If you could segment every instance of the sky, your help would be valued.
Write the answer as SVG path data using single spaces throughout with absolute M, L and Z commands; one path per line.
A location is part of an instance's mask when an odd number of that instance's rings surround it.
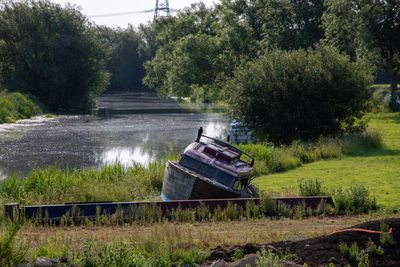
M 61 4 L 63 6 L 67 3 L 82 7 L 81 12 L 87 16 L 98 25 L 105 25 L 111 27 L 117 27 L 126 28 L 130 24 L 136 27 L 153 19 L 155 13 L 136 14 L 102 17 L 95 17 L 98 15 L 131 12 L 154 9 L 156 4 L 156 0 L 65 0 L 50 0 L 53 2 Z M 169 7 L 175 9 L 182 9 L 189 6 L 193 3 L 199 2 L 199 0 L 169 0 Z M 220 1 L 218 0 L 200 0 L 208 7 Z M 165 0 L 159 0 L 160 3 L 165 3 Z

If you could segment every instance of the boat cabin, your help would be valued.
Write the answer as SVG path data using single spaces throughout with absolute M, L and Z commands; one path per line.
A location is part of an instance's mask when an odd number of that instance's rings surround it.
M 219 140 L 202 135 L 204 137 L 212 140 L 212 143 L 195 142 L 188 146 L 182 155 L 179 164 L 190 170 L 200 174 L 237 191 L 245 190 L 253 177 L 252 172 L 254 161 L 252 157 L 235 147 Z M 247 156 L 251 161 L 250 163 L 240 158 L 244 155 Z

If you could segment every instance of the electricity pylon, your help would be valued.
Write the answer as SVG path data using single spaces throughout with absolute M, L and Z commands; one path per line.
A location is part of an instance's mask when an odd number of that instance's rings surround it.
M 156 3 L 154 16 L 154 20 L 158 19 L 160 17 L 164 16 L 168 16 L 170 15 L 169 0 L 156 0 Z

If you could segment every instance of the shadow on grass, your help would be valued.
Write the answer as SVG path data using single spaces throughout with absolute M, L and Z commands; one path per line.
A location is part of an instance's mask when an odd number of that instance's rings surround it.
M 392 122 L 400 124 L 400 112 L 396 112 L 398 113 L 381 113 L 377 115 L 379 116 L 374 116 L 373 120 L 378 121 L 383 121 Z
M 347 156 L 352 157 L 364 157 L 383 156 L 400 156 L 400 150 L 396 150 L 384 148 L 379 148 L 381 149 L 376 149 L 362 150 L 358 152 L 349 153 Z

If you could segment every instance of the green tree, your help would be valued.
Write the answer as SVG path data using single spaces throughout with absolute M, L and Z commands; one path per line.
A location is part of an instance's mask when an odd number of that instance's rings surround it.
M 4 64 L 0 74 L 4 77 L 5 86 L 11 91 L 19 91 L 32 94 L 52 111 L 89 111 L 94 105 L 93 98 L 106 88 L 109 76 L 105 68 L 106 52 L 97 35 L 97 31 L 77 9 L 69 5 L 64 7 L 47 1 L 3 1 L 0 11 L 0 41 L 0 59 Z
M 102 26 L 98 28 L 102 41 L 109 49 L 110 58 L 107 61 L 107 69 L 111 74 L 110 85 L 108 86 L 108 90 L 115 91 L 136 91 L 143 90 L 142 84 L 142 80 L 145 74 L 145 70 L 143 64 L 147 59 L 149 53 L 141 35 L 131 26 L 126 29 L 119 29 L 121 28 L 114 29 Z
M 357 49 L 369 55 L 369 59 L 373 62 L 375 66 L 388 72 L 391 78 L 391 105 L 393 108 L 397 106 L 395 103 L 397 95 L 397 78 L 400 71 L 400 2 L 396 0 L 377 1 L 375 0 L 326 0 L 327 11 L 324 17 L 324 25 L 328 42 L 335 45 L 340 49 L 349 53 L 354 57 L 357 51 Z
M 281 49 L 289 50 L 309 47 L 323 38 L 324 32 L 321 27 L 322 21 L 322 16 L 325 8 L 323 4 L 324 0 L 310 0 L 306 1 L 300 0 L 251 0 L 247 1 L 243 0 L 235 0 L 235 7 L 238 12 L 243 12 L 244 16 L 255 33 L 255 38 L 260 41 L 262 40 L 263 46 L 275 46 Z
M 354 62 L 357 58 L 357 53 L 360 49 L 360 41 L 359 34 L 361 31 L 361 19 L 355 11 L 355 5 L 354 1 L 344 0 L 325 0 L 326 10 L 322 16 L 323 23 L 323 27 L 325 30 L 325 38 L 324 42 L 330 45 L 332 45 L 339 49 L 339 51 L 344 52 L 349 55 Z
M 267 50 L 262 56 L 247 63 L 236 69 L 234 78 L 227 83 L 227 90 L 230 96 L 228 100 L 229 113 L 230 117 L 243 121 L 261 137 L 276 143 L 289 143 L 294 140 L 314 140 L 322 136 L 334 136 L 356 125 L 357 118 L 360 118 L 367 107 L 367 101 L 369 97 L 369 85 L 372 80 L 364 66 L 359 63 L 351 62 L 348 56 L 341 54 L 334 48 L 318 46 L 316 50 L 299 50 L 295 51 Z
M 216 100 L 221 98 L 224 81 L 231 76 L 235 67 L 239 65 L 242 59 L 254 55 L 255 40 L 252 35 L 252 30 L 248 25 L 233 8 L 230 1 L 224 0 L 221 5 L 211 9 L 206 8 L 203 4 L 194 5 L 190 8 L 179 14 L 177 18 L 168 18 L 156 22 L 155 28 L 158 33 L 156 38 L 159 48 L 151 62 L 146 63 L 146 76 L 143 82 L 151 88 L 155 88 L 162 95 L 172 94 L 179 96 L 188 96 L 205 101 Z

